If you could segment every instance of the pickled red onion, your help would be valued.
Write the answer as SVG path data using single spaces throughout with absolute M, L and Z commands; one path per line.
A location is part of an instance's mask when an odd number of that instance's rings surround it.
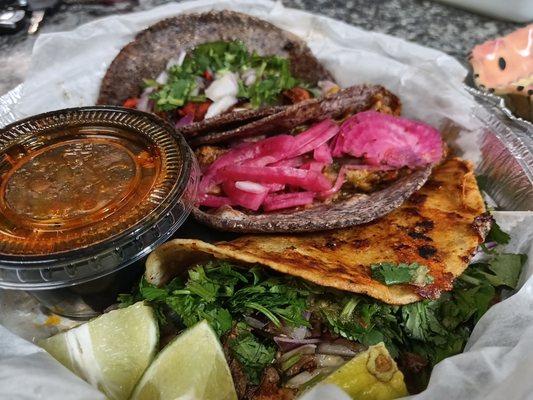
M 219 171 L 221 176 L 229 180 L 246 180 L 255 181 L 261 183 L 277 183 L 300 187 L 307 190 L 314 191 L 321 191 L 329 189 L 331 185 L 327 178 L 319 172 L 288 167 L 255 167 L 239 165 L 233 165 L 225 167 Z
M 279 135 L 244 144 L 231 148 L 206 169 L 199 188 L 199 204 L 213 207 L 227 204 L 236 205 L 255 211 L 262 206 L 265 211 L 278 210 L 312 203 L 315 198 L 325 199 L 337 193 L 345 182 L 345 177 L 347 169 L 392 170 L 404 167 L 415 168 L 439 162 L 443 154 L 443 146 L 438 130 L 422 123 L 371 111 L 366 111 L 348 118 L 340 127 L 333 121 L 328 119 L 314 125 L 307 130 L 295 136 Z M 341 158 L 342 165 L 333 185 L 322 173 L 324 167 L 331 164 L 335 158 Z M 227 197 L 209 195 L 209 190 L 219 184 Z M 358 158 L 351 163 L 345 159 L 350 156 Z
M 327 119 L 313 126 L 307 130 L 299 134 L 295 137 L 294 150 L 287 156 L 292 157 L 301 155 L 312 151 L 332 138 L 339 132 L 339 126 L 330 119 Z
M 443 145 L 439 132 L 434 128 L 423 123 L 372 111 L 366 111 L 354 115 L 342 124 L 339 136 L 336 141 L 332 153 L 334 157 L 343 154 L 359 157 L 363 157 L 366 162 L 371 165 L 386 165 L 397 168 L 406 166 L 413 168 L 438 163 L 443 156 Z
M 270 166 L 276 167 L 280 166 L 289 167 L 298 167 L 305 163 L 305 158 L 302 156 L 298 156 L 296 157 L 290 158 L 278 161 L 274 163 L 270 164 Z
M 262 159 L 268 162 L 265 157 L 270 157 L 270 161 L 273 162 L 282 159 L 294 147 L 294 137 L 289 135 L 278 135 L 256 142 L 252 142 L 248 144 L 240 146 L 225 153 L 213 162 L 207 169 L 201 181 L 198 189 L 200 196 L 206 194 L 213 186 L 222 182 L 219 176 L 217 176 L 217 171 L 227 165 L 238 164 L 251 159 L 256 160 L 256 164 L 260 164 L 256 159 Z
M 227 197 L 211 195 L 205 195 L 202 199 L 200 203 L 200 205 L 209 207 L 213 208 L 217 208 L 221 207 L 225 205 L 231 205 L 232 201 Z
M 235 186 L 235 182 L 227 181 L 222 184 L 223 189 L 233 203 L 235 204 L 254 211 L 257 211 L 261 205 L 264 201 L 268 193 L 267 187 L 262 193 L 251 193 L 244 191 L 240 189 Z
M 263 209 L 266 211 L 270 211 L 289 208 L 299 206 L 310 204 L 312 203 L 315 195 L 315 193 L 311 192 L 295 192 L 293 193 L 273 194 L 269 194 L 265 199 L 263 205 Z
M 331 151 L 327 143 L 323 143 L 323 144 L 314 149 L 314 151 L 313 156 L 316 161 L 321 162 L 328 164 L 332 163 L 332 158 Z
M 179 128 L 190 124 L 194 121 L 194 115 L 192 114 L 187 114 L 181 118 L 176 122 L 175 127 L 175 128 Z
M 312 171 L 321 172 L 323 169 L 327 164 L 322 162 L 314 161 L 309 161 L 301 166 L 302 169 L 310 170 Z

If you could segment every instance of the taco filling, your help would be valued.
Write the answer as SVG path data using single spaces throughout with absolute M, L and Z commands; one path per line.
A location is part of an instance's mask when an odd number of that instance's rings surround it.
M 262 56 L 255 52 L 250 52 L 242 41 L 218 41 L 199 45 L 187 52 L 183 50 L 174 58 L 169 60 L 165 69 L 156 77 L 146 77 L 144 81 L 145 87 L 140 97 L 125 99 L 124 106 L 163 114 L 177 122 L 177 128 L 231 111 L 257 109 L 266 106 L 285 104 L 292 104 L 337 91 L 339 87 L 330 81 L 320 81 L 317 86 L 312 86 L 298 79 L 291 73 L 290 60 L 276 55 Z
M 209 209 L 217 209 L 223 206 L 231 206 L 247 212 L 268 212 L 310 206 L 314 203 L 334 203 L 350 199 L 354 195 L 374 192 L 381 189 L 416 170 L 437 164 L 443 158 L 444 146 L 438 131 L 429 125 L 375 111 L 363 111 L 341 122 L 328 118 L 305 129 L 298 127 L 291 132 L 276 135 L 249 142 L 239 142 L 228 147 L 214 146 L 201 146 L 195 151 L 203 174 L 199 188 L 198 204 Z

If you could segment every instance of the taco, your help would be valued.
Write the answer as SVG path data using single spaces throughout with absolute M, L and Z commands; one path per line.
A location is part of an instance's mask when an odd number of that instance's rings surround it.
M 356 398 L 375 399 L 392 399 L 406 394 L 401 373 L 391 355 L 407 378 L 409 392 L 414 393 L 423 389 L 432 366 L 444 358 L 462 351 L 475 323 L 497 299 L 502 288 L 516 286 L 522 261 L 519 255 L 491 255 L 481 263 L 467 267 L 491 228 L 491 217 L 487 214 L 470 162 L 452 158 L 436 168 L 427 184 L 396 211 L 370 224 L 327 232 L 298 235 L 245 236 L 232 241 L 213 244 L 194 239 L 177 239 L 166 243 L 154 251 L 147 260 L 145 276 L 136 295 L 121 297 L 125 305 L 145 298 L 157 309 L 168 332 L 175 334 L 205 318 L 221 338 L 239 399 L 291 399 L 322 379 L 329 382 L 340 374 L 348 374 L 346 381 L 337 383 Z M 382 341 L 389 353 L 382 355 L 383 368 L 390 372 L 380 379 L 366 350 Z M 366 357 L 366 367 L 349 372 L 341 367 L 350 363 L 359 356 Z
M 321 65 L 301 39 L 265 21 L 240 13 L 229 11 L 214 11 L 209 13 L 186 14 L 164 20 L 139 33 L 133 41 L 123 48 L 111 64 L 101 84 L 98 104 L 119 105 L 154 112 L 176 123 L 186 137 L 191 131 L 200 132 L 217 127 L 249 122 L 277 112 L 285 105 L 316 97 L 338 89 L 328 71 Z
M 346 227 L 369 222 L 392 211 L 425 183 L 434 165 L 438 164 L 446 151 L 438 130 L 425 124 L 398 117 L 400 106 L 398 98 L 381 86 L 363 86 L 351 87 L 319 100 L 311 100 L 291 106 L 282 111 L 231 131 L 207 134 L 199 137 L 200 140 L 233 140 L 228 143 L 200 146 L 195 150 L 202 172 L 194 216 L 203 223 L 221 230 L 240 232 L 305 232 Z

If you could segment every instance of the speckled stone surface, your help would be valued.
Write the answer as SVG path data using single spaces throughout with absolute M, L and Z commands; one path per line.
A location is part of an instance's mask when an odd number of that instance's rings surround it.
M 329 16 L 369 30 L 373 30 L 393 35 L 447 52 L 465 63 L 469 51 L 475 44 L 507 33 L 517 28 L 519 24 L 496 20 L 427 0 L 284 0 L 283 4 L 288 7 L 298 8 Z M 131 2 L 115 2 L 110 5 L 96 4 L 63 4 L 56 14 L 49 17 L 41 27 L 40 33 L 69 30 L 97 18 L 111 14 L 143 10 L 165 3 L 165 0 L 139 0 Z M 30 61 L 31 51 L 35 38 L 20 32 L 15 34 L 0 36 L 0 95 L 23 81 Z

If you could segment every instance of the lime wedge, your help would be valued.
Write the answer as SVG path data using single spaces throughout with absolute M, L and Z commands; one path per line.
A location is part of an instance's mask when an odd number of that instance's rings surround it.
M 129 307 L 112 311 L 82 325 L 39 342 L 39 345 L 70 370 L 101 391 L 111 400 L 126 400 L 145 370 L 154 358 L 159 338 L 158 326 L 152 308 L 140 302 Z
M 142 377 L 132 396 L 132 400 L 236 400 L 237 397 L 230 371 L 221 346 L 216 335 L 206 321 L 202 321 L 183 333 L 166 346 L 158 355 Z
M 351 360 L 323 380 L 322 383 L 326 383 L 335 384 L 341 388 L 354 399 L 377 400 L 386 400 L 395 399 L 407 395 L 407 391 L 402 373 L 398 368 L 393 358 L 391 357 L 383 343 L 380 343 L 357 355 Z

